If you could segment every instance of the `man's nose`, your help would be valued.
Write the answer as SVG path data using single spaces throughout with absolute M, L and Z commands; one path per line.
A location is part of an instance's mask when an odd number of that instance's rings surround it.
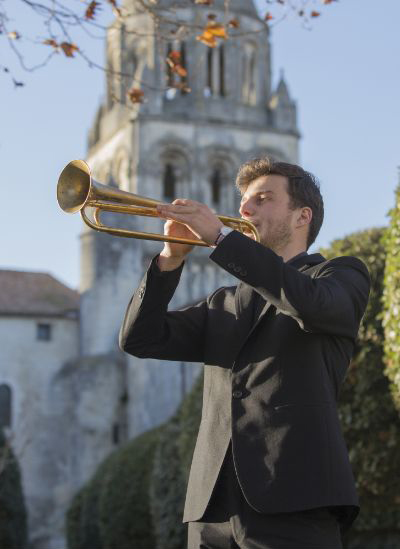
M 251 203 L 248 199 L 247 201 L 242 202 L 239 209 L 239 212 L 242 217 L 250 217 L 252 214 L 254 209 L 251 205 Z

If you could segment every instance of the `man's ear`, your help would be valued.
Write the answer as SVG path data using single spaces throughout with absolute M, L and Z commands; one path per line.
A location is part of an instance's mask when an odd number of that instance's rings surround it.
M 303 207 L 299 212 L 299 214 L 297 218 L 297 221 L 298 225 L 302 226 L 310 224 L 310 223 L 312 219 L 312 212 L 311 208 L 307 207 Z

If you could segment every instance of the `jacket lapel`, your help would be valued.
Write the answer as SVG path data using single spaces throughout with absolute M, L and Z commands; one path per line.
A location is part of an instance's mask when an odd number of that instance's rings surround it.
M 253 331 L 272 306 L 270 302 L 263 299 L 252 287 L 247 284 L 240 282 L 237 287 L 235 297 L 236 319 L 240 321 L 239 328 L 239 335 L 238 337 L 239 347 L 240 349 Z M 300 272 L 307 270 L 311 266 L 326 261 L 322 254 L 303 255 L 289 264 Z

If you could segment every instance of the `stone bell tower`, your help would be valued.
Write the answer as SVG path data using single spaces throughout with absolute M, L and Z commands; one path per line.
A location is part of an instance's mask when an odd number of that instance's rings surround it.
M 283 160 L 297 162 L 299 135 L 296 120 L 296 109 L 282 77 L 277 90 L 272 90 L 269 30 L 258 14 L 252 0 L 230 0 L 228 15 L 223 0 L 215 0 L 212 7 L 181 0 L 162 0 L 147 4 L 163 15 L 159 23 L 134 0 L 125 0 L 125 6 L 131 17 L 109 26 L 106 50 L 108 73 L 106 84 L 106 98 L 99 108 L 89 134 L 88 161 L 97 180 L 143 196 L 169 202 L 178 197 L 191 198 L 206 203 L 218 213 L 238 216 L 239 197 L 234 187 L 235 175 L 241 163 L 256 156 L 267 155 Z M 82 355 L 99 356 L 116 350 L 118 330 L 129 299 L 152 257 L 161 250 L 161 243 L 112 237 L 89 230 L 83 230 L 81 292 Z M 128 362 L 126 400 L 129 438 L 163 421 L 173 412 L 184 394 L 190 387 L 199 370 L 192 365 L 126 358 Z M 220 285 L 236 283 L 230 276 L 208 260 L 210 250 L 199 248 L 190 254 L 177 292 L 171 305 L 175 307 L 195 302 Z M 237 22 L 226 40 L 218 39 L 216 47 L 210 47 L 197 38 L 209 21 L 224 22 L 232 19 Z M 123 220 L 125 224 L 142 231 L 162 232 L 162 223 L 152 218 L 137 217 Z M 183 77 L 165 62 L 172 52 L 180 52 L 180 64 L 188 75 Z M 133 87 L 144 91 L 143 103 L 131 104 L 126 92 Z

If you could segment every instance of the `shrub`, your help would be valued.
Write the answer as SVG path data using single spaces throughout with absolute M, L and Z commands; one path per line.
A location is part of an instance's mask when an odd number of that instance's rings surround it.
M 191 392 L 183 401 L 176 414 L 166 425 L 161 434 L 158 448 L 155 455 L 150 494 L 152 515 L 156 533 L 157 549 L 177 549 L 186 547 L 187 541 L 187 526 L 182 521 L 187 482 L 201 415 L 203 376 L 200 376 Z
M 322 254 L 328 258 L 340 255 L 355 255 L 364 261 L 369 269 L 371 277 L 371 292 L 369 302 L 360 329 L 356 347 L 340 397 L 339 412 L 343 430 L 356 480 L 360 500 L 361 512 L 345 541 L 348 547 L 371 547 L 371 542 L 381 549 L 391 547 L 394 538 L 400 546 L 400 479 L 398 473 L 398 465 L 400 461 L 400 426 L 387 379 L 384 372 L 383 353 L 384 336 L 382 322 L 382 305 L 383 277 L 385 265 L 385 250 L 383 244 L 385 231 L 381 229 L 371 229 L 350 235 L 346 238 L 334 241 L 329 249 L 321 250 Z
M 76 495 L 67 513 L 67 539 L 69 549 L 138 549 L 155 547 L 155 540 L 152 525 L 148 493 L 154 453 L 159 437 L 159 429 L 153 429 L 134 439 L 112 454 L 100 465 L 92 479 Z
M 400 313 L 400 204 L 400 184 L 396 191 L 396 203 L 393 209 L 389 213 L 391 219 L 383 241 L 386 252 L 386 261 L 384 277 L 384 308 L 383 323 L 385 332 L 384 359 L 386 366 L 385 372 L 391 382 L 391 389 L 393 398 L 398 410 L 400 411 L 400 329 L 399 325 Z
M 0 428 L 0 547 L 10 549 L 25 549 L 27 546 L 27 516 L 22 489 L 20 471 L 18 463 L 11 448 Z

